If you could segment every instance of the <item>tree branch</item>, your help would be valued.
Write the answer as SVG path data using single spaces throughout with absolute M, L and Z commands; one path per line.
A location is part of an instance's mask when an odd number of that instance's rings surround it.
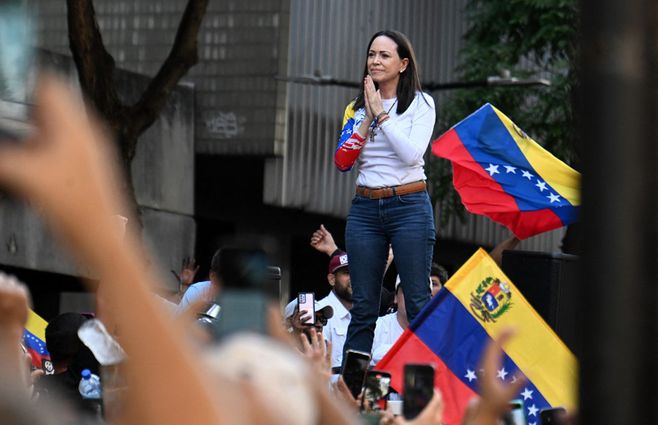
M 78 71 L 78 75 L 81 87 L 87 98 L 92 101 L 97 110 L 109 121 L 112 126 L 116 125 L 113 118 L 122 113 L 123 107 L 118 97 L 113 80 L 115 65 L 114 60 L 105 48 L 95 15 L 95 11 L 91 0 L 67 0 L 67 11 L 68 29 L 70 48 Z
M 158 116 L 171 92 L 179 81 L 198 60 L 197 41 L 198 34 L 209 0 L 189 0 L 178 28 L 175 40 L 169 55 L 136 104 L 132 106 L 129 115 L 129 132 L 138 136 L 150 126 Z

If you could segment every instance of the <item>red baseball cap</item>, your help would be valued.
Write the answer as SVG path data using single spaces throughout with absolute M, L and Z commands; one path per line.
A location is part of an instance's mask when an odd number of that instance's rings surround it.
M 341 251 L 333 256 L 330 260 L 328 270 L 329 273 L 333 274 L 339 269 L 344 267 L 348 267 L 348 258 L 347 253 Z

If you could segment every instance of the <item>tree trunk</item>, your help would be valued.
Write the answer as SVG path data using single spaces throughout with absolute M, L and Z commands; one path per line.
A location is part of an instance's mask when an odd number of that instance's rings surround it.
M 122 185 L 128 209 L 125 213 L 129 219 L 128 226 L 133 230 L 140 234 L 143 226 L 140 207 L 138 202 L 134 184 L 132 169 L 132 161 L 135 155 L 136 147 L 138 136 L 124 133 L 117 133 L 114 139 L 117 147 L 117 151 L 119 155 L 118 159 L 121 165 L 122 178 Z
M 114 133 L 124 175 L 123 186 L 130 211 L 127 212 L 131 219 L 128 225 L 141 232 L 142 225 L 141 215 L 132 178 L 131 162 L 135 155 L 138 138 L 156 120 L 178 82 L 198 60 L 197 37 L 209 0 L 188 0 L 171 50 L 167 58 L 138 101 L 132 105 L 127 105 L 122 102 L 115 85 L 114 77 L 115 65 L 114 60 L 105 47 L 96 18 L 92 0 L 67 0 L 67 16 L 70 47 L 77 70 L 81 88 L 96 113 L 105 120 Z

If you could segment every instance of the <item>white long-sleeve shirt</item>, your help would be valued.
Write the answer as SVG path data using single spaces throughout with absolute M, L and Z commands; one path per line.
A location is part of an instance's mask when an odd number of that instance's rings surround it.
M 435 106 L 433 98 L 424 92 L 417 92 L 416 96 L 406 111 L 400 115 L 397 114 L 397 99 L 383 99 L 383 106 L 385 111 L 389 111 L 390 118 L 383 123 L 375 131 L 374 141 L 368 135 L 364 146 L 357 160 L 358 170 L 357 184 L 373 188 L 399 185 L 427 179 L 424 172 L 424 161 L 423 157 L 431 138 L 436 118 Z M 354 132 L 358 128 L 365 115 L 365 108 L 355 112 Z

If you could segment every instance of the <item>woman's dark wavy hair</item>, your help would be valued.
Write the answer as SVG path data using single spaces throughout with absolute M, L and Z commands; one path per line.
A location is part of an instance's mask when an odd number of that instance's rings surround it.
M 367 56 L 373 42 L 378 36 L 385 36 L 395 42 L 397 46 L 397 52 L 401 60 L 402 59 L 408 58 L 408 65 L 405 70 L 401 73 L 397 88 L 397 106 L 396 111 L 398 115 L 404 113 L 408 108 L 414 99 L 417 91 L 422 91 L 419 75 L 418 67 L 414 50 L 408 38 L 401 32 L 394 30 L 383 30 L 374 34 L 370 40 L 366 53 L 366 61 L 361 82 L 360 90 L 353 108 L 355 111 L 365 106 L 364 89 L 363 80 L 368 74 Z M 374 87 L 379 88 L 376 82 Z

